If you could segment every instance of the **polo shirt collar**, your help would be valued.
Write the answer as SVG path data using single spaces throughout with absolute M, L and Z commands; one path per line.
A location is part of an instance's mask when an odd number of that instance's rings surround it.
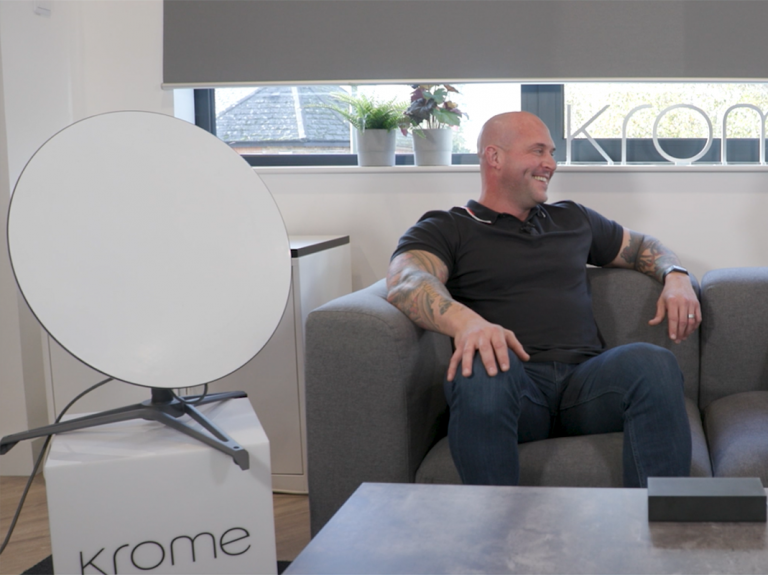
M 502 214 L 494 211 L 486 207 L 474 200 L 469 200 L 464 208 L 473 218 L 484 223 L 494 224 Z M 526 221 L 531 221 L 535 216 L 540 215 L 543 211 L 541 206 L 539 205 L 532 208 Z

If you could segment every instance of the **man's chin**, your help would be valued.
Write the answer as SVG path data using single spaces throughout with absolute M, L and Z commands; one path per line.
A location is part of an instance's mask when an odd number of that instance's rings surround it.
M 542 203 L 546 202 L 548 198 L 548 183 L 540 182 L 542 181 L 535 180 L 534 184 L 531 188 L 531 192 L 533 196 L 533 199 Z

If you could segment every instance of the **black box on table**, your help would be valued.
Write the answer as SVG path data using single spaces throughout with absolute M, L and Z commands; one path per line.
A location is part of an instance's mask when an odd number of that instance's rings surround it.
M 766 522 L 766 493 L 759 478 L 692 478 L 670 477 L 649 477 L 648 482 L 648 521 L 703 522 Z

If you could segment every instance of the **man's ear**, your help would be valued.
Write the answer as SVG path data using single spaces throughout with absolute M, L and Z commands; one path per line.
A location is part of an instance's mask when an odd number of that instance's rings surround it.
M 488 165 L 495 168 L 498 167 L 501 160 L 499 150 L 496 146 L 492 145 L 487 145 L 484 150 L 483 153 L 485 161 Z

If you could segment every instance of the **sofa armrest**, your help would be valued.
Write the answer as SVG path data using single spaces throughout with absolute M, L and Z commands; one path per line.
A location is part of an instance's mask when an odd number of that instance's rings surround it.
M 706 273 L 702 280 L 702 307 L 701 392 L 700 407 L 704 409 L 717 400 L 738 393 L 768 390 L 768 314 L 768 308 L 765 304 L 768 293 L 768 267 L 744 267 L 712 270 Z
M 306 403 L 308 474 L 312 535 L 316 533 L 363 481 L 384 482 L 413 482 L 416 470 L 429 449 L 445 433 L 441 429 L 446 411 L 443 383 L 451 351 L 450 338 L 420 329 L 385 299 L 386 288 L 383 280 L 367 288 L 331 301 L 309 314 L 306 326 Z

